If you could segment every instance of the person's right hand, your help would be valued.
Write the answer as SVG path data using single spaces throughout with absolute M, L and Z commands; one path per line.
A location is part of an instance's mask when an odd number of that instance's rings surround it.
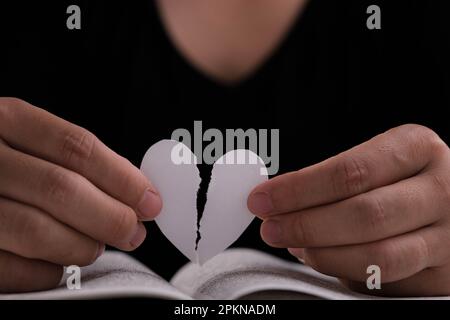
M 124 158 L 113 152 L 88 131 L 18 99 L 12 98 L 0 98 L 0 292 L 17 292 L 41 290 L 57 286 L 62 276 L 63 266 L 72 265 L 84 266 L 92 263 L 103 253 L 104 243 L 126 251 L 135 250 L 146 238 L 145 228 L 140 221 L 153 219 L 160 211 L 162 204 L 158 193 L 140 171 Z

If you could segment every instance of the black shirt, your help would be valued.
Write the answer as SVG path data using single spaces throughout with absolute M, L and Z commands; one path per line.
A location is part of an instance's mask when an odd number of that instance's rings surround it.
M 138 166 L 146 150 L 158 140 L 169 137 L 175 128 L 192 129 L 194 120 L 202 120 L 204 129 L 211 128 L 276 128 L 280 129 L 280 174 L 313 164 L 362 142 L 385 130 L 406 123 L 419 123 L 434 129 L 445 141 L 450 141 L 450 130 L 447 115 L 450 104 L 450 47 L 449 2 L 444 0 L 348 1 L 312 0 L 279 46 L 258 70 L 236 85 L 227 86 L 210 79 L 194 67 L 177 51 L 167 34 L 152 1 L 87 1 L 16 1 L 12 4 L 0 4 L 0 96 L 17 96 L 92 131 L 109 146 Z M 154 223 L 148 223 L 149 238 L 134 254 L 158 273 L 168 277 L 187 260 L 162 235 Z M 259 221 L 255 221 L 235 245 L 255 247 L 288 257 L 284 250 L 269 249 L 259 237 Z M 82 11 L 82 30 L 68 30 L 66 26 L 66 7 L 77 3 Z M 366 26 L 367 6 L 378 4 L 382 11 L 382 30 L 369 30 Z

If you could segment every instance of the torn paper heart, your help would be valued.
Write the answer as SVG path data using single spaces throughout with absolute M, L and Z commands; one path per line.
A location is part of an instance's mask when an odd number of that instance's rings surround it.
M 256 154 L 249 150 L 234 150 L 227 153 L 217 160 L 213 167 L 211 178 L 207 193 L 207 199 L 203 214 L 198 226 L 197 194 L 201 181 L 197 165 L 197 159 L 190 149 L 180 142 L 172 140 L 162 140 L 151 147 L 145 155 L 141 165 L 141 170 L 158 190 L 162 198 L 163 206 L 160 214 L 156 219 L 156 223 L 167 238 L 187 257 L 192 261 L 202 264 L 231 245 L 245 230 L 254 218 L 247 207 L 247 198 L 252 189 L 257 185 L 267 180 L 267 170 L 263 162 Z M 174 161 L 173 155 L 174 151 L 193 160 L 186 164 Z M 197 246 L 197 230 L 200 237 Z

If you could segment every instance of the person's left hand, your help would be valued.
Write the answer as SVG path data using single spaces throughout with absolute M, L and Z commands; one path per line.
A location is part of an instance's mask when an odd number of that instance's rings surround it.
M 386 132 L 358 146 L 318 164 L 274 178 L 254 189 L 248 198 L 248 208 L 264 221 L 260 229 L 263 240 L 273 247 L 288 248 L 291 253 L 319 272 L 340 278 L 344 284 L 354 290 L 392 296 L 415 296 L 450 295 L 450 151 L 447 145 L 430 129 L 417 125 L 405 125 Z M 369 276 L 367 269 L 372 264 L 381 268 L 381 290 L 367 290 L 366 281 Z

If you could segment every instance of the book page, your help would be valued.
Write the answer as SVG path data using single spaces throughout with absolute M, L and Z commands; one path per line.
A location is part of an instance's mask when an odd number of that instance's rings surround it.
M 66 282 L 62 281 L 61 285 L 57 288 L 51 290 L 38 292 L 17 294 L 0 294 L 0 299 L 102 299 L 138 297 L 145 298 L 174 299 L 191 299 L 190 297 L 177 290 L 166 281 L 139 262 L 130 256 L 124 253 L 112 251 L 106 251 L 93 265 L 81 268 L 81 289 L 75 289 L 71 290 L 67 289 Z
M 337 279 L 321 274 L 302 264 L 286 261 L 262 252 L 249 249 L 229 249 L 210 260 L 202 266 L 190 263 L 185 266 L 176 273 L 170 282 L 177 288 L 196 299 L 221 299 L 260 298 L 301 299 L 310 298 L 333 299 L 381 299 L 381 298 L 353 292 L 341 285 Z

